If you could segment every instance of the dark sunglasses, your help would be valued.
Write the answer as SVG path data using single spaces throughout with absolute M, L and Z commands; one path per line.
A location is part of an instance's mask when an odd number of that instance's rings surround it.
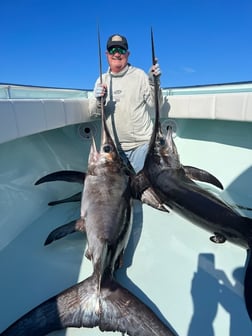
M 114 55 L 116 53 L 124 54 L 128 51 L 123 48 L 119 47 L 114 47 L 112 48 L 111 48 L 108 50 L 109 54 Z

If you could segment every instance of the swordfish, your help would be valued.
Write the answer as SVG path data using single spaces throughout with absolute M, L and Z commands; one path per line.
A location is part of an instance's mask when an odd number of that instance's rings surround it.
M 248 259 L 246 265 L 246 271 L 244 283 L 244 294 L 247 311 L 252 321 L 252 257 L 251 253 L 252 243 L 252 218 L 243 216 L 237 211 L 223 201 L 212 193 L 202 188 L 188 177 L 180 161 L 177 149 L 172 137 L 172 128 L 168 126 L 166 138 L 161 129 L 158 99 L 156 99 L 155 121 L 153 131 L 145 161 L 142 174 L 145 174 L 151 186 L 161 201 L 178 214 L 188 219 L 188 223 L 192 223 L 212 233 L 211 241 L 215 243 L 224 243 L 226 240 L 248 250 Z M 158 89 L 158 83 L 155 81 L 156 93 Z

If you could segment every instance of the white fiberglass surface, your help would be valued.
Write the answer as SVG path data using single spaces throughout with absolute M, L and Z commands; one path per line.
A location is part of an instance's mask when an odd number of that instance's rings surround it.
M 79 217 L 80 203 L 71 203 L 48 207 L 47 202 L 68 197 L 81 190 L 81 184 L 65 182 L 52 182 L 35 186 L 34 181 L 49 173 L 60 170 L 71 170 L 86 171 L 90 142 L 79 135 L 91 125 L 83 126 L 80 133 L 79 124 L 23 138 L 0 145 L 1 164 L 0 169 L 0 263 L 1 267 L 0 286 L 0 332 L 29 310 L 55 294 L 88 277 L 92 271 L 91 263 L 84 256 L 86 245 L 86 237 L 78 232 L 44 247 L 44 242 L 50 232 L 57 227 Z M 144 301 L 148 305 L 162 318 L 169 322 L 180 336 L 250 336 L 252 331 L 252 324 L 247 314 L 243 296 L 243 281 L 245 270 L 246 250 L 227 242 L 218 245 L 211 242 L 209 233 L 195 226 L 172 211 L 167 215 L 135 201 L 133 230 L 124 260 L 124 267 L 116 273 L 118 281 Z M 252 207 L 252 123 L 247 123 L 201 120 L 175 120 L 177 127 L 175 141 L 183 164 L 204 168 L 220 179 L 224 186 L 224 192 L 205 184 L 201 185 L 212 190 L 235 206 Z M 52 335 L 115 335 L 115 333 L 102 333 L 97 329 L 70 329 L 52 333 Z M 252 217 L 252 211 L 237 208 L 242 214 Z M 95 128 L 99 128 L 98 123 L 94 123 Z

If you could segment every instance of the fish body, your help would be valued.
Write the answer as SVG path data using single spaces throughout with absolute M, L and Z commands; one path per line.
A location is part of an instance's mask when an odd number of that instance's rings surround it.
M 188 220 L 188 223 L 192 223 L 214 234 L 209 238 L 215 243 L 223 243 L 227 240 L 248 250 L 248 260 L 246 270 L 244 285 L 245 302 L 250 319 L 252 319 L 252 261 L 251 257 L 252 237 L 252 218 L 242 216 L 230 206 L 212 193 L 204 189 L 194 182 L 189 176 L 186 168 L 181 164 L 175 144 L 172 137 L 172 128 L 168 127 L 166 137 L 163 133 L 160 125 L 159 108 L 156 105 L 155 120 L 152 135 L 145 161 L 143 171 L 160 200 L 171 209 Z
M 132 200 L 130 190 L 130 178 L 120 157 L 104 122 L 103 126 L 101 147 L 99 153 L 96 149 L 94 139 L 91 147 L 88 164 L 88 170 L 86 175 L 85 184 L 82 195 L 81 208 L 81 218 L 84 222 L 88 246 L 87 256 L 93 261 L 94 273 L 97 277 L 98 284 L 98 289 L 105 270 L 113 274 L 115 268 L 119 262 L 119 257 L 122 256 L 124 249 L 127 245 L 131 228 L 131 216 Z

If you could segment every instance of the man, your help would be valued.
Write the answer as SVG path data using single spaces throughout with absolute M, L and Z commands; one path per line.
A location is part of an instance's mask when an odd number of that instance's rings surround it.
M 124 36 L 116 34 L 109 37 L 107 44 L 107 49 L 106 53 L 109 66 L 108 72 L 102 75 L 102 85 L 99 78 L 96 80 L 94 91 L 94 98 L 91 98 L 89 107 L 91 116 L 94 117 L 101 114 L 101 97 L 104 96 L 104 108 L 107 121 L 108 127 L 113 138 L 122 157 L 127 156 L 136 172 L 142 169 L 148 148 L 148 144 L 152 133 L 153 125 L 151 118 L 154 111 L 154 75 L 159 80 L 161 72 L 158 64 L 152 66 L 148 75 L 142 70 L 131 65 L 128 60 L 130 54 L 127 40 Z M 159 100 L 161 108 L 163 99 L 161 90 L 159 88 Z

